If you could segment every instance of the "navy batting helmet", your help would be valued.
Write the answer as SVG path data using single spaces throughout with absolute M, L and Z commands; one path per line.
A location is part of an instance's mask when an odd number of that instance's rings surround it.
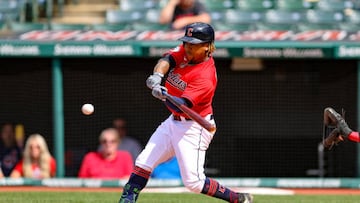
M 215 37 L 214 30 L 211 25 L 205 23 L 199 22 L 195 22 L 197 23 L 192 23 L 186 26 L 185 29 L 185 35 L 179 39 L 179 40 L 193 44 L 198 44 L 208 42 L 213 42 Z

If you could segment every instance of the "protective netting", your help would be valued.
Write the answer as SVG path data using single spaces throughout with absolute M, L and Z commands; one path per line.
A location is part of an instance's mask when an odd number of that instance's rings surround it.
M 337 110 L 343 108 L 347 111 L 346 120 L 356 130 L 357 66 L 356 60 L 264 60 L 262 71 L 231 71 L 229 59 L 217 59 L 218 79 L 218 87 L 214 100 L 215 117 L 218 130 L 208 151 L 206 166 L 209 176 L 234 177 L 308 177 L 308 169 L 318 169 L 318 145 L 321 141 L 322 130 L 323 108 L 330 106 Z M 111 126 L 113 118 L 122 117 L 128 121 L 128 130 L 130 135 L 140 140 L 144 146 L 152 132 L 169 114 L 163 104 L 153 97 L 145 85 L 146 78 L 152 71 L 157 59 L 126 58 L 88 58 L 76 59 L 68 58 L 60 60 L 63 68 L 65 131 L 65 171 L 67 176 L 76 176 L 82 157 L 86 152 L 96 150 L 98 146 L 98 137 L 101 130 Z M 53 144 L 51 59 L 2 59 L 0 71 L 0 90 L 1 94 L 0 121 L 11 121 L 24 124 L 26 133 L 39 132 L 45 136 L 53 154 Z M 325 153 L 327 176 L 335 177 L 340 176 L 347 177 L 356 175 L 356 143 L 344 142 L 333 151 Z M 92 103 L 95 107 L 95 113 L 90 116 L 82 115 L 80 110 L 83 103 Z

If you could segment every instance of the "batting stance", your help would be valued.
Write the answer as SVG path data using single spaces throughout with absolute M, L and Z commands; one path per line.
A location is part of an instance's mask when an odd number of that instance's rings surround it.
M 332 108 L 330 107 L 329 107 L 324 109 L 324 133 L 325 133 L 328 128 L 333 128 L 332 129 L 328 136 L 324 134 L 323 143 L 323 146 L 328 149 L 330 149 L 334 146 L 338 144 L 339 142 L 344 141 L 344 137 L 351 141 L 356 142 L 360 142 L 359 132 L 354 131 L 350 129 L 344 118 L 344 115 L 342 116 Z
M 166 120 L 161 123 L 152 135 L 145 148 L 137 158 L 134 170 L 125 186 L 121 197 L 119 203 L 131 203 L 136 202 L 140 192 L 146 185 L 152 171 L 157 165 L 176 155 L 179 165 L 183 184 L 191 191 L 197 193 L 201 193 L 233 203 L 252 203 L 252 196 L 247 193 L 237 193 L 221 185 L 216 181 L 205 176 L 204 169 L 205 154 L 214 135 L 202 127 L 196 122 L 192 120 L 176 106 L 166 100 L 165 92 L 170 95 L 179 102 L 191 108 L 211 123 L 215 124 L 213 113 L 212 102 L 217 83 L 216 69 L 212 54 L 215 50 L 214 39 L 214 30 L 209 24 L 201 23 L 193 23 L 185 26 L 185 35 L 180 39 L 183 43 L 165 54 L 158 62 L 154 68 L 153 74 L 147 78 L 146 83 L 151 90 L 153 96 L 163 101 L 166 105 L 171 114 Z M 165 86 L 162 86 L 162 78 L 167 74 Z

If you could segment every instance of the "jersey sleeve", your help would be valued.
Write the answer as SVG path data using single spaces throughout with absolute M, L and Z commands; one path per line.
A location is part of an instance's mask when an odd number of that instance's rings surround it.
M 180 45 L 176 47 L 172 49 L 171 49 L 162 56 L 164 57 L 168 57 L 170 64 L 174 67 L 170 67 L 173 68 L 179 64 L 181 64 L 184 60 L 184 58 L 185 54 L 184 49 L 182 45 Z

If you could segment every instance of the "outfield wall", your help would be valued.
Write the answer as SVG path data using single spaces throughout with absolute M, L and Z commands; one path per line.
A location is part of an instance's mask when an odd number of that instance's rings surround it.
M 360 188 L 360 179 L 356 178 L 214 178 L 227 187 L 260 187 L 283 188 L 349 188 L 356 189 Z M 115 187 L 123 187 L 127 182 L 127 180 L 105 180 L 89 179 L 67 178 L 58 178 L 38 180 L 32 179 L 11 179 L 5 178 L 0 180 L 0 186 L 34 186 L 57 187 L 72 187 L 76 188 L 80 187 L 95 188 L 104 187 L 102 188 Z M 160 187 L 164 188 L 171 187 L 184 187 L 181 180 L 176 179 L 170 180 L 150 179 L 147 185 L 148 188 Z

